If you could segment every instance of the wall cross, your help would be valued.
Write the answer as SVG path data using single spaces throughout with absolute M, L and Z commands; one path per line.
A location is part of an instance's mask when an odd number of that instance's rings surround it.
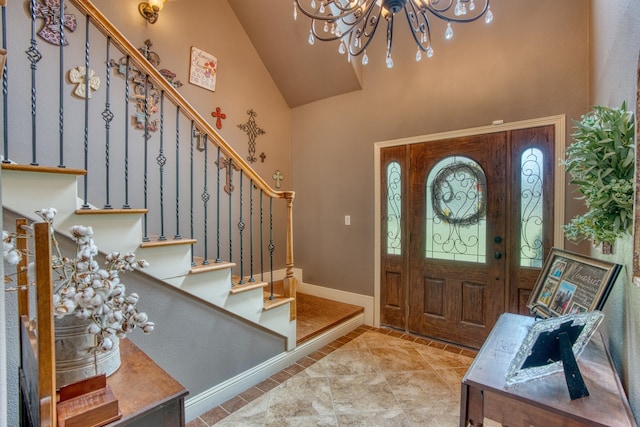
M 256 162 L 255 151 L 256 142 L 255 140 L 257 137 L 266 133 L 263 129 L 257 126 L 255 122 L 255 118 L 257 115 L 253 109 L 246 111 L 249 116 L 248 122 L 237 126 L 246 133 L 249 137 L 249 155 L 247 158 L 248 161 L 252 163 Z
M 275 187 L 278 189 L 279 189 L 281 185 L 281 181 L 284 180 L 284 177 L 279 170 L 276 170 L 273 174 L 272 178 L 276 181 L 276 183 Z
M 221 159 L 220 164 L 216 163 L 219 169 L 224 169 L 225 171 L 224 173 L 226 178 L 226 182 L 224 188 L 225 192 L 230 195 L 234 191 L 234 186 L 232 183 L 232 178 L 233 170 L 240 171 L 239 166 L 238 168 L 234 162 L 231 170 L 229 167 L 232 162 L 228 159 Z

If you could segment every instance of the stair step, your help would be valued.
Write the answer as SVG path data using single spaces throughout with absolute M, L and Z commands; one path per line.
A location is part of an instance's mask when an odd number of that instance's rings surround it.
M 145 215 L 148 211 L 147 209 L 86 209 L 77 209 L 75 212 L 76 215 L 110 215 L 129 214 Z
M 283 305 L 291 302 L 295 299 L 290 297 L 274 296 L 274 300 L 271 300 L 267 297 L 265 297 L 264 305 L 263 310 L 266 311 L 270 310 Z
M 206 260 L 201 257 L 194 257 L 193 261 L 196 265 L 191 267 L 190 274 L 195 274 L 225 269 L 234 267 L 236 263 L 224 262 L 226 261 L 218 262 L 208 260 L 207 265 L 202 263 Z
M 244 292 L 254 289 L 259 288 L 263 288 L 269 285 L 267 282 L 259 282 L 259 281 L 242 284 L 238 284 L 238 278 L 234 276 L 232 280 L 234 284 L 231 288 L 230 292 L 233 294 Z
M 73 175 L 82 176 L 86 175 L 86 170 L 82 169 L 79 169 L 56 167 L 33 165 L 27 165 L 11 163 L 2 163 L 2 170 L 9 170 L 31 172 L 51 173 L 64 174 L 68 174 Z
M 170 238 L 172 239 L 159 240 L 159 236 L 149 236 L 149 241 L 143 242 L 140 245 L 141 248 L 162 247 L 168 246 L 185 245 L 189 245 L 198 243 L 196 239 L 180 239 Z

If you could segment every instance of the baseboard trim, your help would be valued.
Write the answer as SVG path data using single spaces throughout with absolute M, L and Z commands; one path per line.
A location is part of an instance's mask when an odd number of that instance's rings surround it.
M 364 315 L 360 314 L 346 321 L 323 334 L 309 340 L 298 346 L 292 351 L 282 353 L 232 378 L 186 400 L 185 405 L 185 416 L 187 423 L 207 411 L 225 402 L 292 364 L 298 360 L 340 337 L 345 335 L 364 324 Z

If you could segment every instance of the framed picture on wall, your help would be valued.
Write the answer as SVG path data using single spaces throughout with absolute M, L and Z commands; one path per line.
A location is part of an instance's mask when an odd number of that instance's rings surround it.
M 191 47 L 189 79 L 190 83 L 204 88 L 211 91 L 215 91 L 217 72 L 217 58 L 214 56 L 195 47 Z
M 596 259 L 556 248 L 552 248 L 547 258 L 526 305 L 534 315 L 544 318 L 601 310 L 620 271 L 621 265 Z

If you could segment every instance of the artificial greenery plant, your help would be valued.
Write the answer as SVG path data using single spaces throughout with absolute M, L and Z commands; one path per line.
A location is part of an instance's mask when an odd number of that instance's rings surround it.
M 635 129 L 633 113 L 627 110 L 624 102 L 620 109 L 596 106 L 588 113 L 582 116 L 580 121 L 574 121 L 576 131 L 572 135 L 574 142 L 565 151 L 566 157 L 563 163 L 573 179 L 569 182 L 578 186 L 577 191 L 581 193 L 587 207 L 587 213 L 577 216 L 564 226 L 565 236 L 571 240 L 591 240 L 594 244 L 605 243 L 612 243 L 619 237 L 630 231 L 633 222 L 634 178 L 635 149 L 634 144 Z

